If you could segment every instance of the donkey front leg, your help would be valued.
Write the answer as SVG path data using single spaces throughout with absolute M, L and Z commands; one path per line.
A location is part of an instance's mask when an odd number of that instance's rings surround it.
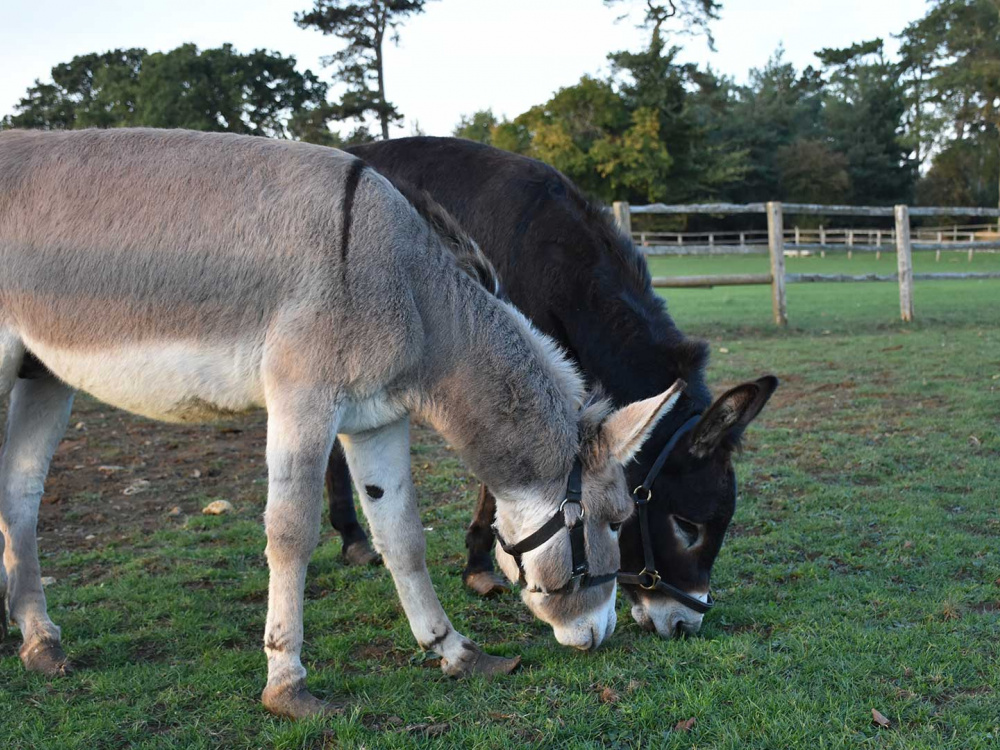
M 331 712 L 334 707 L 313 697 L 305 687 L 305 670 L 301 662 L 305 576 L 309 560 L 319 538 L 324 472 L 336 430 L 337 408 L 327 394 L 284 390 L 272 398 L 269 393 L 267 442 L 268 494 L 265 515 L 267 541 L 266 554 L 270 571 L 268 608 L 264 644 L 268 665 L 267 685 L 262 694 L 262 702 L 267 709 L 277 715 L 299 718 Z
M 7 593 L 11 618 L 20 628 L 23 639 L 20 657 L 26 669 L 52 676 L 62 675 L 70 671 L 67 659 L 60 644 L 60 629 L 49 619 L 41 578 L 36 537 L 38 510 L 50 461 L 68 422 L 74 391 L 51 376 L 46 375 L 36 379 L 18 379 L 11 393 L 6 433 L 0 459 L 0 528 L 7 544 L 0 543 L 4 562 L 0 569 L 0 610 L 2 610 L 2 568 L 7 572 Z
M 358 521 L 354 503 L 350 474 L 342 446 L 338 440 L 334 444 L 329 460 L 326 473 L 326 483 L 329 503 L 330 523 L 342 538 L 342 557 L 348 564 L 361 566 L 381 564 L 381 558 L 372 548 L 363 529 Z
M 496 500 L 486 485 L 482 484 L 480 488 L 480 494 L 473 518 L 466 533 L 466 546 L 468 550 L 467 564 L 463 574 L 463 582 L 477 594 L 484 597 L 494 596 L 509 591 L 510 587 L 504 578 L 494 571 L 491 554 L 495 537 L 492 526 L 496 513 Z
M 449 675 L 508 673 L 519 664 L 520 658 L 508 659 L 485 654 L 472 642 L 455 630 L 441 606 L 428 574 L 425 557 L 425 540 L 410 471 L 409 421 L 404 419 L 379 429 L 342 438 L 349 463 L 375 543 L 393 577 L 399 597 L 413 633 L 421 648 L 434 651 L 442 657 L 442 670 Z

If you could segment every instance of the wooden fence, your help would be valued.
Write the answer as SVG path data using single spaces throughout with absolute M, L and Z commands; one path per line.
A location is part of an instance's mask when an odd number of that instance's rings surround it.
M 932 241 L 914 241 L 910 221 L 912 217 L 946 216 L 968 216 L 1000 218 L 1000 209 L 934 207 L 870 207 L 780 203 L 663 205 L 631 206 L 623 201 L 612 204 L 615 220 L 625 233 L 632 236 L 631 216 L 647 214 L 708 214 L 720 216 L 739 214 L 765 214 L 767 221 L 766 245 L 770 258 L 770 272 L 766 274 L 747 274 L 659 277 L 653 277 L 653 286 L 680 288 L 767 284 L 772 287 L 773 315 L 776 325 L 787 325 L 785 285 L 791 283 L 839 282 L 898 282 L 900 293 L 900 313 L 903 321 L 913 320 L 913 280 L 954 279 L 1000 279 L 1000 273 L 912 273 L 912 250 L 968 250 L 970 254 L 976 250 L 995 250 L 1000 248 L 1000 236 L 988 235 L 989 239 L 959 239 L 957 233 L 945 239 L 946 228 L 935 228 L 936 235 Z M 850 236 L 849 253 L 854 250 L 880 252 L 883 248 L 883 237 L 892 242 L 897 256 L 897 273 L 889 275 L 791 274 L 785 273 L 786 233 L 783 218 L 783 214 L 881 217 L 894 218 L 894 230 L 884 233 L 873 229 L 878 241 L 854 242 L 861 237 Z M 685 252 L 672 254 L 721 254 L 764 251 L 762 242 L 759 250 L 753 249 L 753 242 L 747 242 L 749 233 L 737 233 L 742 239 L 741 243 L 716 244 L 714 233 L 709 233 L 709 243 L 684 247 Z M 818 243 L 802 242 L 802 233 L 795 233 L 796 249 L 828 249 L 827 237 L 821 237 Z M 646 252 L 652 246 L 639 248 Z M 668 254 L 652 251 L 647 254 Z

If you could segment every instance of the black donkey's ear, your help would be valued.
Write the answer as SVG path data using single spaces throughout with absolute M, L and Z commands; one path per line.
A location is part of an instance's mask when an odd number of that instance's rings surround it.
M 698 458 L 706 457 L 723 446 L 730 448 L 737 446 L 744 430 L 762 410 L 778 386 L 779 380 L 772 375 L 766 375 L 754 381 L 741 384 L 727 391 L 715 401 L 696 426 L 691 439 L 690 450 L 691 454 Z

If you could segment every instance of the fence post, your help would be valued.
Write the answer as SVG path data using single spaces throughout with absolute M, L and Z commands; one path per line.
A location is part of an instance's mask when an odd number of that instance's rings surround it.
M 612 208 L 615 221 L 622 233 L 631 238 L 632 234 L 631 227 L 631 222 L 630 207 L 628 202 L 620 201 L 615 201 Z
M 913 318 L 913 278 L 909 213 L 907 205 L 897 205 L 894 210 L 896 229 L 896 244 L 898 271 L 898 277 L 900 292 L 900 305 L 901 319 L 905 322 L 911 322 Z
M 786 307 L 785 284 L 784 241 L 782 210 L 780 202 L 767 202 L 766 206 L 771 273 L 772 277 L 772 303 L 774 320 L 777 325 L 782 326 L 787 325 L 787 314 Z

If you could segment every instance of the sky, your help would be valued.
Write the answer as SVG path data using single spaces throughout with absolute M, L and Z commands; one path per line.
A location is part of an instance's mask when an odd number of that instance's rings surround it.
M 640 50 L 648 35 L 635 27 L 643 3 L 636 1 L 634 19 L 616 21 L 627 5 L 609 9 L 599 0 L 431 0 L 422 15 L 411 18 L 401 30 L 401 44 L 386 51 L 387 96 L 407 118 L 395 135 L 409 134 L 417 128 L 431 135 L 448 135 L 462 115 L 491 107 L 495 114 L 512 117 L 549 98 L 557 89 L 574 84 L 584 74 L 599 75 L 608 72 L 607 53 L 622 49 Z M 0 115 L 7 114 L 35 79 L 48 80 L 50 68 L 79 54 L 124 47 L 167 50 L 189 41 L 204 49 L 230 42 L 241 52 L 263 47 L 296 57 L 300 66 L 327 78 L 319 58 L 339 48 L 339 40 L 296 27 L 293 13 L 312 7 L 308 0 L 0 0 Z M 812 52 L 824 47 L 840 47 L 881 35 L 894 51 L 891 36 L 924 14 L 928 0 L 723 0 L 722 20 L 713 23 L 717 52 L 711 52 L 700 38 L 680 37 L 684 60 L 705 65 L 743 82 L 750 68 L 762 66 L 781 44 L 786 58 L 800 69 L 816 62 Z

